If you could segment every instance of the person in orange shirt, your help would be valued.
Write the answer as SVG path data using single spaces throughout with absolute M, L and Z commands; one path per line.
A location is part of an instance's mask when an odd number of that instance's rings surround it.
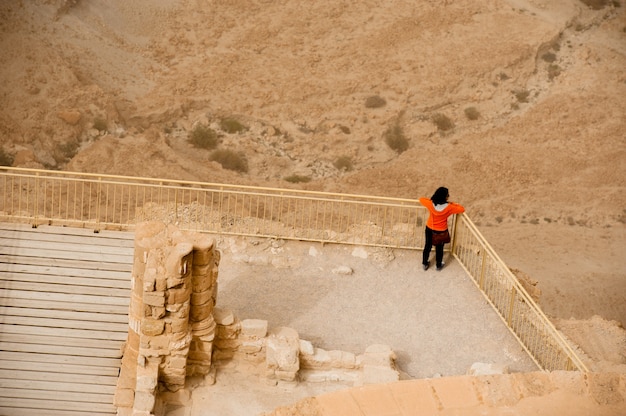
M 422 197 L 418 200 L 423 206 L 427 208 L 430 214 L 425 229 L 425 243 L 423 251 L 423 269 L 427 270 L 430 265 L 429 258 L 433 243 L 433 234 L 443 233 L 447 231 L 448 227 L 448 217 L 454 214 L 464 213 L 465 209 L 462 205 L 448 201 L 449 195 L 448 189 L 444 187 L 439 187 L 435 192 L 430 199 Z M 435 245 L 436 270 L 441 270 L 444 266 L 443 258 L 444 246 L 445 243 Z

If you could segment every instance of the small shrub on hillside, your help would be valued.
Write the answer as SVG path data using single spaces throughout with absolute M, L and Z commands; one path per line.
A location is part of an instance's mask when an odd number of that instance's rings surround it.
M 551 80 L 561 74 L 561 69 L 558 65 L 554 64 L 553 64 L 548 67 L 548 76 L 550 80 Z
M 552 63 L 555 61 L 556 61 L 556 54 L 555 54 L 551 52 L 546 52 L 548 53 L 544 53 L 541 57 L 545 62 Z
M 248 130 L 246 126 L 234 118 L 225 118 L 220 120 L 220 128 L 225 132 L 231 134 L 242 132 Z
M 213 152 L 210 157 L 210 160 L 220 163 L 224 169 L 232 170 L 237 172 L 246 173 L 248 170 L 248 162 L 244 155 L 228 149 L 218 149 Z
M 291 183 L 306 183 L 311 181 L 311 178 L 307 176 L 297 175 L 298 174 L 293 174 L 286 177 L 284 177 L 284 180 Z
M 498 75 L 499 80 L 501 81 L 505 81 L 509 79 L 510 78 L 506 73 L 502 72 Z
M 477 120 L 480 116 L 480 112 L 474 107 L 468 107 L 464 109 L 464 112 L 466 116 L 469 120 Z
M 409 146 L 409 143 L 400 125 L 396 123 L 385 131 L 384 136 L 385 141 L 388 146 L 399 154 L 407 150 Z
M 63 143 L 57 145 L 57 150 L 59 157 L 56 157 L 57 162 L 63 163 L 67 163 L 69 161 L 75 156 L 78 151 L 80 144 L 77 140 L 73 141 L 70 141 Z
M 106 131 L 108 127 L 107 122 L 105 119 L 98 117 L 96 117 L 93 122 L 93 128 L 99 131 Z
M 608 4 L 608 0 L 580 0 L 583 4 L 587 5 L 590 8 L 594 10 L 599 10 L 603 8 Z
M 341 130 L 342 133 L 346 134 L 350 134 L 351 132 L 350 128 L 346 126 L 341 125 L 337 127 Z
M 12 165 L 14 161 L 14 157 L 5 151 L 4 149 L 0 148 L 0 166 L 12 166 Z
M 440 131 L 448 131 L 454 128 L 454 124 L 452 120 L 447 116 L 441 113 L 437 113 L 432 116 L 432 120 L 433 122 L 437 127 Z
M 365 107 L 368 108 L 378 108 L 382 107 L 386 105 L 386 100 L 378 95 L 374 95 L 367 98 L 365 102 Z
M 353 168 L 353 164 L 351 158 L 348 156 L 342 156 L 338 158 L 337 158 L 333 164 L 335 168 L 341 171 L 351 171 Z
M 210 150 L 215 148 L 218 144 L 218 140 L 217 133 L 212 129 L 208 127 L 201 124 L 197 124 L 190 133 L 188 140 L 194 147 Z
M 514 94 L 518 102 L 522 103 L 526 103 L 528 102 L 528 98 L 530 94 L 531 93 L 527 90 L 516 90 L 518 91 L 514 91 L 513 95 Z

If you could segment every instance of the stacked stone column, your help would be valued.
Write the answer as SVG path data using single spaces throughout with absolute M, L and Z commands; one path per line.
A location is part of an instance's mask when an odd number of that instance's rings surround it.
M 158 385 L 170 391 L 177 391 L 185 386 L 186 376 L 193 374 L 207 374 L 211 368 L 211 355 L 216 326 L 213 316 L 217 290 L 217 274 L 220 257 L 214 246 L 213 240 L 198 234 L 183 233 L 171 226 L 153 222 L 140 225 L 136 230 L 135 255 L 132 278 L 132 291 L 129 312 L 129 328 L 115 400 L 120 414 L 143 415 L 150 415 L 155 406 Z

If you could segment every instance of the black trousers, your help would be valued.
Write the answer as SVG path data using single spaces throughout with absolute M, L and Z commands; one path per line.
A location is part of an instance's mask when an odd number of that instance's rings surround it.
M 430 254 L 432 247 L 432 240 L 433 230 L 425 226 L 425 243 L 423 253 L 423 259 L 422 264 L 428 264 Z M 442 264 L 443 260 L 444 248 L 444 244 L 440 244 L 435 246 L 436 264 L 439 268 Z

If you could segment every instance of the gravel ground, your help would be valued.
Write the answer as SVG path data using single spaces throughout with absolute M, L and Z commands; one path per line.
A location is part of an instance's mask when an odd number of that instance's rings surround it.
M 340 350 L 361 354 L 371 344 L 387 344 L 397 353 L 396 363 L 405 378 L 425 378 L 466 374 L 472 364 L 478 362 L 507 366 L 511 372 L 526 372 L 538 369 L 459 265 L 450 257 L 443 271 L 423 271 L 420 264 L 420 253 L 409 251 L 242 238 L 218 237 L 218 246 L 222 253 L 219 278 L 218 307 L 231 310 L 241 319 L 265 319 L 270 327 L 287 326 L 298 331 L 301 338 L 311 341 L 314 346 L 329 350 Z M 269 411 L 278 406 L 292 403 L 301 398 L 345 387 L 345 385 L 303 383 L 289 390 L 263 385 L 261 381 L 247 375 L 218 373 L 216 385 L 199 387 L 193 392 L 193 416 L 256 414 Z M 223 400 L 234 395 L 238 400 Z

